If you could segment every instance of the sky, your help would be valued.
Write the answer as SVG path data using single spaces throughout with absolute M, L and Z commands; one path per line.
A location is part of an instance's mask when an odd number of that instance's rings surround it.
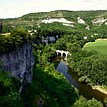
M 69 10 L 73 11 L 80 10 L 107 10 L 107 0 L 0 0 L 0 18 L 14 18 L 21 17 L 23 15 L 34 12 L 47 12 L 55 10 Z

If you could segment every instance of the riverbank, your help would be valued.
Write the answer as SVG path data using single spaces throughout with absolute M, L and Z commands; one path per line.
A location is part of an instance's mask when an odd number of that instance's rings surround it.
M 97 90 L 105 94 L 107 94 L 107 89 L 103 86 L 92 86 L 92 89 Z
M 64 70 L 64 68 L 62 67 L 66 66 L 68 67 L 68 73 L 67 71 L 65 72 L 61 72 L 63 73 L 66 78 L 68 78 L 68 75 L 67 77 L 65 74 L 68 74 L 69 75 L 69 79 L 70 78 L 72 78 L 75 82 L 76 84 L 78 84 L 78 88 L 80 95 L 84 96 L 85 98 L 90 99 L 94 98 L 97 99 L 97 100 L 102 102 L 103 103 L 104 103 L 104 99 L 107 98 L 107 86 L 94 86 L 88 85 L 79 81 L 79 77 L 76 73 L 75 74 L 65 61 L 63 61 L 59 60 L 61 61 L 56 61 L 54 62 L 54 66 L 57 67 L 58 65 L 58 64 L 62 63 L 65 65 L 62 65 L 60 72 Z M 72 83 L 71 83 L 71 79 L 70 79 L 67 80 L 72 84 L 75 83 L 74 82 Z
M 98 85 L 92 86 L 90 84 L 90 88 L 91 86 L 93 90 L 96 90 L 102 93 L 107 95 L 107 86 L 102 86 Z M 77 81 L 80 83 L 78 80 L 79 79 L 77 75 L 71 72 L 71 69 L 70 66 L 68 71 L 75 79 Z M 68 66 L 68 65 L 67 64 L 67 66 Z
M 94 98 L 102 102 L 103 103 L 104 103 L 104 99 L 107 98 L 107 86 L 94 86 L 88 85 L 79 81 L 79 76 L 75 73 L 74 73 L 70 67 L 69 67 L 68 71 L 71 76 L 72 74 L 73 79 L 77 81 L 75 82 L 77 82 L 79 86 L 79 90 L 80 94 L 84 96 L 85 98 L 90 99 Z
M 92 87 L 93 90 L 96 90 L 102 93 L 107 95 L 107 86 L 101 86 L 95 85 L 97 86 L 89 86 Z M 76 79 L 77 82 L 78 78 L 77 80 L 78 77 L 78 76 L 72 73 L 71 75 Z M 67 63 L 65 63 L 68 67 L 68 72 L 71 73 L 70 70 L 71 72 L 71 70 Z M 57 65 L 59 61 L 57 61 L 57 64 L 55 65 Z

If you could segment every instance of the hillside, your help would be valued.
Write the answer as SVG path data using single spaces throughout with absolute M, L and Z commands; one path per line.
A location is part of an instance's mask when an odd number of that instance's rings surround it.
M 44 12 L 34 13 L 30 13 L 18 18 L 8 19 L 2 19 L 3 21 L 3 32 L 9 32 L 11 29 L 21 27 L 19 28 L 24 28 L 28 29 L 37 28 L 41 23 L 45 23 L 58 22 L 64 24 L 62 25 L 73 27 L 74 29 L 81 28 L 85 28 L 87 30 L 92 30 L 92 31 L 99 28 L 99 26 L 103 27 L 102 26 L 106 27 L 107 25 L 107 12 L 106 10 L 92 11 L 75 11 L 59 10 L 60 11 L 56 10 L 58 11 Z M 65 23 L 62 21 L 66 21 L 65 20 L 69 22 Z M 53 20 L 54 18 L 54 22 Z M 50 21 L 52 22 L 49 22 Z

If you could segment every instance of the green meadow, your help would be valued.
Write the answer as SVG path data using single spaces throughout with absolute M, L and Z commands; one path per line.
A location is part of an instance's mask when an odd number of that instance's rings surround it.
M 83 48 L 84 50 L 91 51 L 97 51 L 99 55 L 100 54 L 103 55 L 107 55 L 107 39 L 98 39 L 94 42 L 90 42 L 86 43 L 84 47 Z

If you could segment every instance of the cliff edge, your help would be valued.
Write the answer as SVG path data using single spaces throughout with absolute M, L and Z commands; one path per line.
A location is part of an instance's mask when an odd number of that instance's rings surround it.
M 34 59 L 32 51 L 32 46 L 30 42 L 26 42 L 28 43 L 23 44 L 23 46 L 18 47 L 15 51 L 7 53 L 2 54 L 0 57 L 1 61 L 2 59 L 3 64 L 3 68 L 7 71 L 11 73 L 11 75 L 17 78 L 22 82 L 28 83 L 32 81 L 32 71 L 34 63 Z

